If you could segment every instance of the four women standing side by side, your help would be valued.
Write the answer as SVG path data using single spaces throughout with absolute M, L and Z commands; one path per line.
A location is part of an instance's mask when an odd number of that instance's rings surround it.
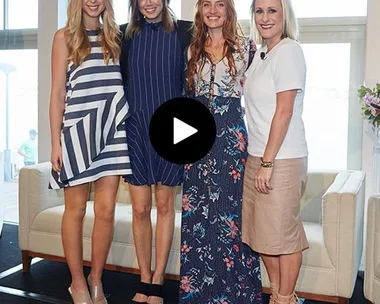
M 141 278 L 133 303 L 163 303 L 162 285 L 173 237 L 175 187 L 183 184 L 180 303 L 262 303 L 259 251 L 269 275 L 272 290 L 271 303 L 296 303 L 294 289 L 302 259 L 302 252 L 308 245 L 299 215 L 300 199 L 307 172 L 307 149 L 302 118 L 302 109 L 306 69 L 302 50 L 297 42 L 297 25 L 290 0 L 253 0 L 252 5 L 255 39 L 262 46 L 255 56 L 256 46 L 240 31 L 233 0 L 198 0 L 193 28 L 190 22 L 177 20 L 168 5 L 170 0 L 130 0 L 130 23 L 121 27 L 121 34 L 113 21 L 112 0 L 70 0 L 67 26 L 56 34 L 53 47 L 53 78 L 50 114 L 52 137 L 52 188 L 65 188 L 65 211 L 62 227 L 63 244 L 73 281 L 69 290 L 75 303 L 108 303 L 102 291 L 101 276 L 112 238 L 115 199 L 120 174 L 129 183 L 133 209 L 133 231 Z M 149 140 L 149 121 L 155 110 L 167 100 L 182 96 L 184 92 L 208 107 L 215 120 L 218 134 L 213 147 L 206 157 L 185 167 L 167 162 L 155 152 Z M 95 182 L 95 221 L 92 244 L 93 269 L 88 279 L 91 289 L 89 297 L 82 267 L 81 235 L 89 182 Z M 151 208 L 154 191 L 157 209 L 155 272 L 151 274 L 152 240 Z M 249 134 L 245 129 L 241 99 L 245 95 Z M 98 114 L 108 118 L 97 120 L 100 124 L 96 130 L 86 120 L 95 120 Z M 109 96 L 102 104 L 99 96 Z M 121 36 L 121 50 L 118 45 Z

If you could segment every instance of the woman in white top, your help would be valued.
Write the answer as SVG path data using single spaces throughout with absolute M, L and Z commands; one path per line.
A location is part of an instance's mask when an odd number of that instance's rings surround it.
M 253 27 L 256 41 L 262 45 L 247 72 L 244 93 L 245 97 L 248 128 L 249 155 L 246 167 L 243 201 L 243 241 L 260 254 L 267 270 L 271 284 L 271 303 L 298 303 L 294 291 L 302 259 L 302 251 L 309 247 L 299 214 L 301 197 L 307 174 L 307 157 L 308 153 L 302 116 L 306 73 L 306 66 L 303 52 L 297 40 L 297 24 L 290 0 L 252 0 Z

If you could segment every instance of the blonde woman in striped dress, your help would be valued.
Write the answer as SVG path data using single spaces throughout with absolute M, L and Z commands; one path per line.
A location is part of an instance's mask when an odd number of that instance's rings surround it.
M 71 273 L 72 281 L 69 291 L 74 302 L 82 304 L 95 303 L 108 303 L 103 292 L 101 277 L 111 243 L 113 231 L 115 202 L 120 176 L 131 173 L 124 122 L 128 114 L 128 105 L 124 95 L 119 63 L 120 50 L 118 41 L 119 30 L 114 20 L 112 0 L 71 0 L 68 5 L 68 18 L 66 26 L 55 34 L 52 51 L 52 85 L 50 105 L 50 115 L 52 150 L 51 158 L 52 168 L 50 187 L 54 189 L 64 188 L 65 208 L 62 223 L 62 237 L 65 256 Z M 92 269 L 86 283 L 83 271 L 83 252 L 82 245 L 83 219 L 85 214 L 90 182 L 94 182 L 95 186 L 94 208 L 95 216 L 92 239 Z M 92 292 L 88 292 L 87 281 Z

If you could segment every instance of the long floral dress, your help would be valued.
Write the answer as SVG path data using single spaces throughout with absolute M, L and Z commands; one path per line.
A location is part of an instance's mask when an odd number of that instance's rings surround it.
M 204 66 L 201 77 L 196 78 L 194 95 L 189 97 L 197 99 L 209 108 L 215 120 L 217 129 L 217 136 L 213 147 L 207 156 L 195 163 L 185 166 L 185 181 L 183 187 L 181 245 L 181 261 L 179 303 L 214 304 L 262 303 L 260 266 L 258 255 L 242 242 L 241 231 L 243 179 L 246 159 L 248 155 L 247 150 L 247 133 L 242 113 L 241 98 L 243 90 L 244 74 L 254 53 L 254 47 L 248 39 L 244 39 L 241 46 L 244 50 L 244 57 L 241 53 L 235 52 L 234 57 L 238 75 L 234 78 L 230 75 L 227 57 L 215 64 L 207 60 Z

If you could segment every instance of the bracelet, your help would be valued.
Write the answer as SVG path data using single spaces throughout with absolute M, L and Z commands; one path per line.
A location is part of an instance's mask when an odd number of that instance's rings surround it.
M 261 158 L 261 167 L 268 168 L 273 168 L 274 165 L 273 162 L 269 161 L 268 162 L 264 161 L 262 157 Z

